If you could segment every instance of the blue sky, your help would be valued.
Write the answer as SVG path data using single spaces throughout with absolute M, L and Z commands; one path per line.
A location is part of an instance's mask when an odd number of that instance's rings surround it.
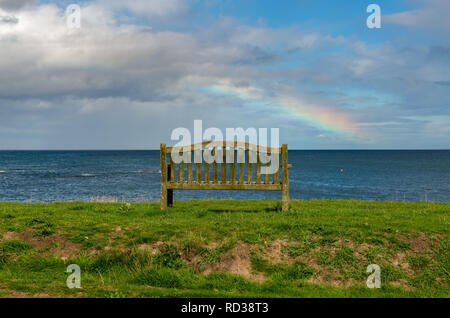
M 194 119 L 202 119 L 204 127 L 233 128 L 279 128 L 282 142 L 299 149 L 450 149 L 450 21 L 450 2 L 445 0 L 352 1 L 186 0 L 104 0 L 76 1 L 0 0 L 0 149 L 157 149 L 160 142 L 176 143 L 170 140 L 172 130 L 178 127 L 193 128 Z M 67 28 L 65 9 L 72 2 L 81 6 L 81 29 Z M 382 29 L 370 29 L 366 27 L 367 5 L 377 3 L 381 9 Z

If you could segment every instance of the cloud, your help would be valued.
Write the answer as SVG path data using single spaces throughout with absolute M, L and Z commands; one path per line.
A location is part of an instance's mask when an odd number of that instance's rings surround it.
M 13 16 L 0 16 L 0 24 L 17 24 L 19 22 L 18 18 L 17 18 Z
M 401 46 L 394 42 L 371 45 L 354 37 L 333 36 L 316 32 L 307 32 L 298 26 L 274 28 L 264 25 L 250 26 L 231 18 L 220 18 L 204 28 L 189 31 L 160 28 L 141 23 L 123 23 L 117 13 L 123 8 L 141 15 L 168 18 L 190 11 L 185 2 L 167 2 L 165 7 L 155 8 L 146 1 L 122 2 L 98 1 L 82 5 L 82 29 L 67 29 L 64 9 L 53 5 L 27 6 L 14 13 L 17 22 L 0 29 L 0 148 L 30 147 L 37 148 L 142 148 L 155 147 L 163 140 L 168 141 L 171 129 L 188 125 L 195 119 L 203 119 L 206 126 L 227 127 L 280 127 L 286 141 L 296 147 L 324 147 L 333 148 L 402 146 L 421 134 L 421 142 L 425 145 L 433 127 L 445 134 L 445 117 L 435 119 L 436 114 L 450 116 L 448 88 L 450 69 L 449 47 L 443 42 L 434 46 Z M 201 88 L 215 86 L 228 86 L 235 92 L 250 90 L 260 92 L 256 98 L 241 99 L 229 94 L 210 94 Z M 439 145 L 448 145 L 441 133 L 435 132 Z M 356 141 L 338 132 L 343 130 L 348 135 L 365 136 Z
M 450 30 L 450 21 L 448 17 L 450 10 L 450 1 L 446 0 L 421 0 L 423 8 L 393 14 L 383 15 L 383 22 L 401 25 L 406 27 L 439 31 L 447 35 Z
M 3 9 L 10 11 L 15 11 L 30 5 L 37 3 L 37 1 L 35 0 L 0 0 L 0 8 Z

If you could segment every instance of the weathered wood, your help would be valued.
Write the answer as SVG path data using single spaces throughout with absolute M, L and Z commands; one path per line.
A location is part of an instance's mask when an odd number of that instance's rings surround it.
M 230 144 L 230 181 L 233 185 L 235 183 L 236 179 L 236 171 L 235 173 L 236 168 L 235 159 L 235 147 L 236 145 L 234 141 L 231 143 Z
M 267 190 L 272 191 L 278 190 L 279 192 L 282 188 L 281 184 L 276 185 L 272 184 L 258 184 L 254 183 L 250 184 L 244 183 L 246 184 L 237 184 L 239 183 L 232 184 L 228 181 L 226 184 L 220 183 L 215 184 L 211 183 L 208 184 L 203 182 L 201 183 L 190 183 L 192 184 L 184 183 L 180 183 L 174 182 L 176 183 L 170 183 L 166 186 L 170 189 L 198 190 Z
M 161 199 L 160 206 L 162 210 L 166 209 L 167 207 L 167 161 L 166 148 L 166 144 L 161 143 L 160 146 L 160 160 L 161 182 Z
M 184 182 L 184 170 L 185 172 L 184 163 L 184 154 L 183 152 L 179 152 L 179 182 Z
M 227 142 L 223 141 L 222 150 L 222 158 L 221 169 L 222 179 L 221 177 L 222 183 L 226 183 L 227 182 L 226 161 L 227 163 L 226 158 L 227 151 L 226 148 L 226 143 Z
M 212 151 L 213 151 L 213 183 L 217 184 L 218 182 L 218 162 L 217 164 L 218 154 L 217 147 L 214 147 Z
M 265 184 L 269 184 L 270 182 L 270 170 L 271 160 L 271 156 L 270 152 L 267 152 L 265 155 L 265 171 L 264 182 Z
M 197 143 L 191 145 L 177 146 L 167 146 L 167 150 L 168 152 L 173 150 L 178 151 L 182 151 L 186 152 L 190 149 L 204 149 L 208 144 L 211 148 L 214 147 L 222 147 L 223 140 L 211 140 L 209 141 L 205 141 Z M 254 151 L 258 151 L 266 153 L 267 151 L 271 151 L 273 153 L 281 151 L 281 147 L 276 147 L 259 145 L 247 142 L 239 141 L 235 140 L 235 145 L 240 147 Z
M 282 157 L 282 211 L 286 211 L 289 210 L 289 189 L 288 158 L 288 149 L 287 144 L 283 144 L 281 153 Z
M 167 205 L 168 207 L 172 207 L 173 205 L 173 189 L 167 189 Z M 175 177 L 173 180 L 171 176 L 175 174 L 172 174 L 173 168 L 172 164 L 173 163 L 169 164 L 167 171 L 167 178 L 168 182 L 176 182 Z
M 274 184 L 278 184 L 280 183 L 279 178 L 279 168 L 280 170 L 279 163 L 279 154 L 277 153 L 273 154 L 272 153 L 273 166 L 275 170 L 273 176 L 273 182 Z
M 174 160 L 173 155 L 170 151 L 168 154 L 170 157 L 170 165 L 169 163 L 170 169 L 170 176 L 168 173 L 168 180 L 175 181 L 176 179 L 176 166 Z
M 238 157 L 239 175 L 238 182 L 239 184 L 243 184 L 244 182 L 244 149 L 242 148 L 238 148 Z
M 196 182 L 201 182 L 201 150 L 195 150 L 195 154 L 196 170 Z
M 204 152 L 205 166 L 204 170 L 205 178 L 204 176 L 205 183 L 209 183 L 210 179 L 210 163 L 209 165 L 210 159 L 210 149 L 205 149 Z
M 256 171 L 256 183 L 259 184 L 261 183 L 261 160 L 260 155 L 261 157 L 261 152 L 259 151 L 257 151 L 256 156 L 257 156 Z
M 187 174 L 188 172 L 187 181 L 188 183 L 192 183 L 193 179 L 193 169 L 192 154 L 192 150 L 190 149 L 187 153 Z
M 253 154 L 251 150 L 247 150 L 246 154 L 247 166 L 247 183 L 251 183 L 252 181 L 252 176 L 253 172 L 252 163 Z
M 213 141 L 184 146 L 168 147 L 164 144 L 160 144 L 161 168 L 161 210 L 173 204 L 173 194 L 175 189 L 192 190 L 274 190 L 282 192 L 282 211 L 289 210 L 289 186 L 288 169 L 292 166 L 288 164 L 287 153 L 287 144 L 280 147 L 259 147 L 246 142 L 234 141 Z M 167 158 L 169 151 L 179 153 L 178 174 L 179 178 L 177 181 L 175 157 Z M 218 163 L 220 155 L 217 149 L 222 149 L 221 159 L 221 181 L 219 181 L 219 172 Z M 201 180 L 202 168 L 202 150 L 204 154 L 204 181 Z M 253 167 L 256 155 L 256 181 L 253 183 Z M 187 181 L 184 180 L 185 163 L 187 164 Z M 229 170 L 230 178 L 227 182 L 227 162 L 230 166 Z M 212 155 L 213 164 L 212 181 L 210 175 Z M 194 183 L 193 179 L 193 168 L 194 162 L 196 171 Z M 231 152 L 227 161 L 227 146 Z M 236 160 L 239 170 L 236 177 Z M 260 155 L 265 155 L 263 165 Z M 185 162 L 183 156 L 185 151 L 187 157 Z M 264 182 L 260 177 L 264 173 Z M 273 183 L 270 177 L 271 172 L 273 176 Z M 245 179 L 245 168 L 248 172 Z M 280 158 L 282 162 L 279 168 Z M 281 172 L 281 183 L 279 181 Z

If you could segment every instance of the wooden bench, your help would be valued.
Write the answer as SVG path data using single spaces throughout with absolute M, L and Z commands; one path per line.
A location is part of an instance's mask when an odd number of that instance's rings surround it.
M 286 143 L 279 147 L 262 146 L 246 142 L 234 141 L 207 141 L 184 146 L 166 146 L 163 142 L 160 146 L 161 174 L 161 210 L 173 205 L 173 190 L 276 190 L 282 192 L 282 211 L 289 210 L 289 177 L 288 170 L 291 166 L 288 162 L 288 148 Z M 219 180 L 219 163 L 221 167 L 221 180 Z M 281 153 L 281 167 L 279 167 L 279 157 Z M 236 164 L 238 169 L 238 176 L 236 180 Z M 195 178 L 192 170 L 195 164 Z M 212 166 L 212 179 L 211 176 L 211 164 Z M 194 163 L 192 159 L 194 154 Z M 229 163 L 229 169 L 226 168 Z

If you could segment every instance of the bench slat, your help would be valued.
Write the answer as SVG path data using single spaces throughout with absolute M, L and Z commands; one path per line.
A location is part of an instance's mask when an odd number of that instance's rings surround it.
M 265 170 L 264 183 L 267 184 L 271 183 L 270 182 L 270 163 L 271 165 L 270 158 L 270 152 L 267 152 L 265 155 L 265 164 L 264 162 Z
M 198 183 L 202 181 L 201 178 L 201 150 L 195 150 L 195 154 L 196 170 L 196 182 Z
M 253 171 L 252 163 L 253 157 L 253 153 L 251 150 L 247 150 L 246 154 L 247 166 L 247 183 L 252 183 Z
M 257 156 L 256 171 L 256 183 L 259 184 L 261 183 L 261 160 L 260 155 L 261 157 L 261 152 L 259 151 L 257 151 L 256 156 Z
M 223 142 L 222 140 L 215 141 L 216 140 L 204 141 L 199 143 L 195 143 L 190 145 L 176 146 L 167 146 L 167 153 L 175 149 L 175 151 L 182 151 L 186 152 L 190 149 L 192 150 L 199 149 L 203 149 L 207 146 L 214 147 L 221 147 Z M 275 147 L 259 145 L 247 142 L 239 141 L 235 140 L 235 148 L 237 142 L 237 146 L 245 148 L 247 150 L 251 150 L 256 151 L 259 149 L 260 152 L 267 152 L 269 149 L 273 153 L 277 152 L 281 154 L 281 147 Z
M 236 161 L 235 154 L 235 148 L 236 144 L 235 140 L 231 146 L 230 144 L 230 183 L 235 184 L 236 178 L 236 171 L 235 173 L 236 168 L 235 161 Z
M 242 148 L 238 148 L 238 159 L 239 173 L 239 177 L 238 182 L 239 184 L 243 184 L 244 178 L 244 149 Z
M 184 182 L 184 157 L 183 159 L 184 153 L 181 151 L 179 154 L 179 182 Z
M 279 184 L 279 168 L 280 170 L 279 163 L 279 154 L 273 154 L 273 159 L 272 159 L 274 163 L 273 165 L 276 170 L 274 173 L 273 179 L 273 183 L 275 184 Z
M 226 143 L 224 140 L 222 147 L 222 162 L 221 166 L 222 176 L 222 183 L 226 183 L 227 179 L 226 164 L 226 156 L 227 154 Z
M 170 181 L 175 182 L 176 180 L 176 175 L 175 170 L 176 172 L 176 166 L 173 157 L 172 153 L 169 153 L 170 159 Z
M 204 154 L 205 163 L 205 167 L 204 171 L 205 177 L 204 176 L 205 182 L 205 183 L 209 183 L 210 181 L 210 163 L 209 165 L 210 157 L 210 149 L 206 149 L 204 150 L 205 156 Z
M 213 156 L 214 160 L 213 165 L 213 183 L 217 184 L 218 182 L 218 165 L 217 160 L 218 156 L 217 147 L 214 147 L 212 151 L 213 151 Z
M 269 185 L 252 183 L 253 184 L 232 184 L 228 182 L 225 184 L 219 183 L 215 184 L 211 183 L 207 184 L 203 182 L 201 183 L 190 183 L 192 184 L 184 183 L 168 183 L 167 186 L 168 189 L 173 189 L 196 190 L 264 190 L 273 191 L 278 190 L 279 192 L 282 188 L 281 184 L 276 185 L 274 184 L 267 184 Z
M 192 152 L 190 149 L 187 153 L 187 173 L 188 171 L 187 181 L 188 183 L 192 183 L 193 175 L 193 169 L 192 156 Z

